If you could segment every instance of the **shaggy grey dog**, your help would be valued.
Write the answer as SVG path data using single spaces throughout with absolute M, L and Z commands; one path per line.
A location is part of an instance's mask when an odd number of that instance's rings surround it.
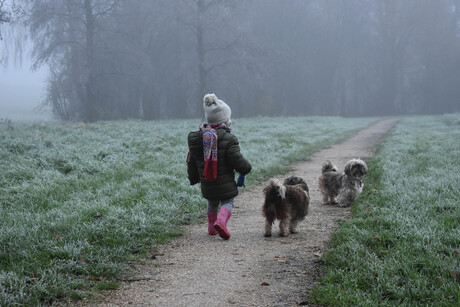
M 301 178 L 296 176 L 292 176 L 285 179 L 283 184 L 277 180 L 271 179 L 265 190 L 264 188 L 265 199 L 262 210 L 263 211 L 263 215 L 266 219 L 265 228 L 265 236 L 269 238 L 272 234 L 272 226 L 275 220 L 280 220 L 279 229 L 280 227 L 280 236 L 287 236 L 291 233 L 297 233 L 297 225 L 304 219 L 308 212 L 308 208 L 310 200 L 309 189 L 307 183 Z
M 362 180 L 368 170 L 366 163 L 360 159 L 351 159 L 344 165 L 344 173 L 341 174 L 337 172 L 337 167 L 328 160 L 322 165 L 322 174 L 319 179 L 318 185 L 323 196 L 323 204 L 328 205 L 337 204 L 342 207 L 349 206 L 356 200 L 362 191 L 363 185 Z

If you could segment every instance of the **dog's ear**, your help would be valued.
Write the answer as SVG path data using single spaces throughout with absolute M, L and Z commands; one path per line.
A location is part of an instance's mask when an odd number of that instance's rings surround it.
M 263 189 L 263 192 L 266 196 L 268 189 L 268 187 L 266 187 Z
M 363 162 L 362 165 L 363 165 L 364 173 L 365 174 L 367 174 L 368 170 L 367 164 Z
M 354 164 L 352 160 L 351 160 L 347 162 L 344 167 L 344 172 L 347 176 L 351 176 L 351 172 L 353 165 Z
M 322 166 L 322 173 L 333 171 L 333 172 L 337 172 L 337 169 L 335 165 L 334 166 L 330 160 L 326 160 L 324 164 Z
M 265 185 L 265 189 L 264 187 L 263 192 L 266 196 L 267 195 L 269 191 L 272 187 L 272 184 L 273 186 L 271 179 L 266 187 Z

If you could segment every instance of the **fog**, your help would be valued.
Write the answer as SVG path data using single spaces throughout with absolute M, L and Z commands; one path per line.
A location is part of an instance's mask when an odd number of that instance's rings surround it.
M 43 101 L 45 96 L 47 71 L 45 67 L 37 71 L 33 71 L 30 69 L 32 62 L 25 60 L 22 65 L 10 65 L 6 68 L 0 68 L 0 118 L 7 118 L 15 121 L 24 120 L 30 121 L 33 120 L 47 120 L 51 119 L 51 113 L 49 109 L 40 109 L 39 106 Z
M 32 61 L 46 73 L 22 75 L 9 69 L 1 78 L 1 107 L 11 109 L 15 106 L 28 108 L 44 101 L 56 119 L 92 121 L 135 118 L 143 119 L 186 118 L 202 116 L 202 97 L 210 91 L 229 104 L 235 117 L 266 116 L 324 115 L 351 117 L 449 113 L 460 112 L 460 0 L 307 0 L 303 1 L 259 0 L 244 1 L 238 0 L 84 0 L 56 2 L 49 0 L 33 1 L 9 0 L 20 7 L 0 6 L 0 34 L 8 31 L 21 33 L 32 40 Z M 43 85 L 44 75 L 50 76 Z

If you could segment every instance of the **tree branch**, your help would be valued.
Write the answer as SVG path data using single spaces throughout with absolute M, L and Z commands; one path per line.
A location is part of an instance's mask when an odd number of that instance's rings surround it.
M 1 0 L 0 3 L 0 24 L 10 22 L 11 20 L 10 16 L 10 12 L 6 10 L 5 9 L 5 1 L 7 0 Z
M 206 72 L 207 73 L 208 73 L 217 68 L 220 67 L 224 66 L 233 62 L 233 61 L 228 60 L 228 61 L 223 62 L 218 64 L 213 65 L 205 70 Z
M 104 10 L 94 14 L 94 17 L 97 18 L 106 14 L 113 10 L 121 1 L 120 0 L 117 0 L 113 1 L 109 8 L 108 8 Z
M 177 17 L 178 22 L 179 21 L 189 28 L 194 32 L 196 33 L 197 31 L 197 26 L 191 22 L 189 21 L 187 21 L 180 17 Z
M 216 47 L 208 48 L 205 50 L 205 54 L 206 53 L 214 51 L 218 51 L 227 50 L 234 46 L 235 45 L 239 42 L 240 38 L 238 38 L 226 45 L 221 47 Z
M 186 0 L 182 0 L 179 2 L 181 2 L 187 6 L 192 10 L 194 14 L 197 14 L 196 8 L 192 7 L 190 3 L 192 1 Z

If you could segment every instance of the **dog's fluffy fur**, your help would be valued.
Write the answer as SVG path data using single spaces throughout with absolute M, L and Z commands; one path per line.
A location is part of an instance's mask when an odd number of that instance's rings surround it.
M 337 204 L 342 207 L 349 206 L 356 200 L 362 191 L 363 185 L 362 180 L 368 170 L 366 163 L 360 159 L 350 159 L 345 165 L 343 174 L 337 173 L 337 167 L 328 160 L 322 165 L 322 174 L 319 178 L 319 182 L 318 182 L 320 190 L 323 196 L 323 204 L 329 205 L 333 204 Z
M 265 228 L 265 236 L 268 237 L 272 235 L 272 226 L 275 220 L 280 220 L 279 229 L 280 227 L 280 236 L 287 236 L 291 233 L 297 233 L 297 225 L 304 219 L 308 212 L 308 208 L 310 200 L 309 189 L 307 183 L 301 178 L 296 176 L 292 176 L 285 179 L 283 183 L 275 179 L 271 179 L 263 191 L 265 195 L 265 200 L 263 206 L 263 215 L 266 219 Z

